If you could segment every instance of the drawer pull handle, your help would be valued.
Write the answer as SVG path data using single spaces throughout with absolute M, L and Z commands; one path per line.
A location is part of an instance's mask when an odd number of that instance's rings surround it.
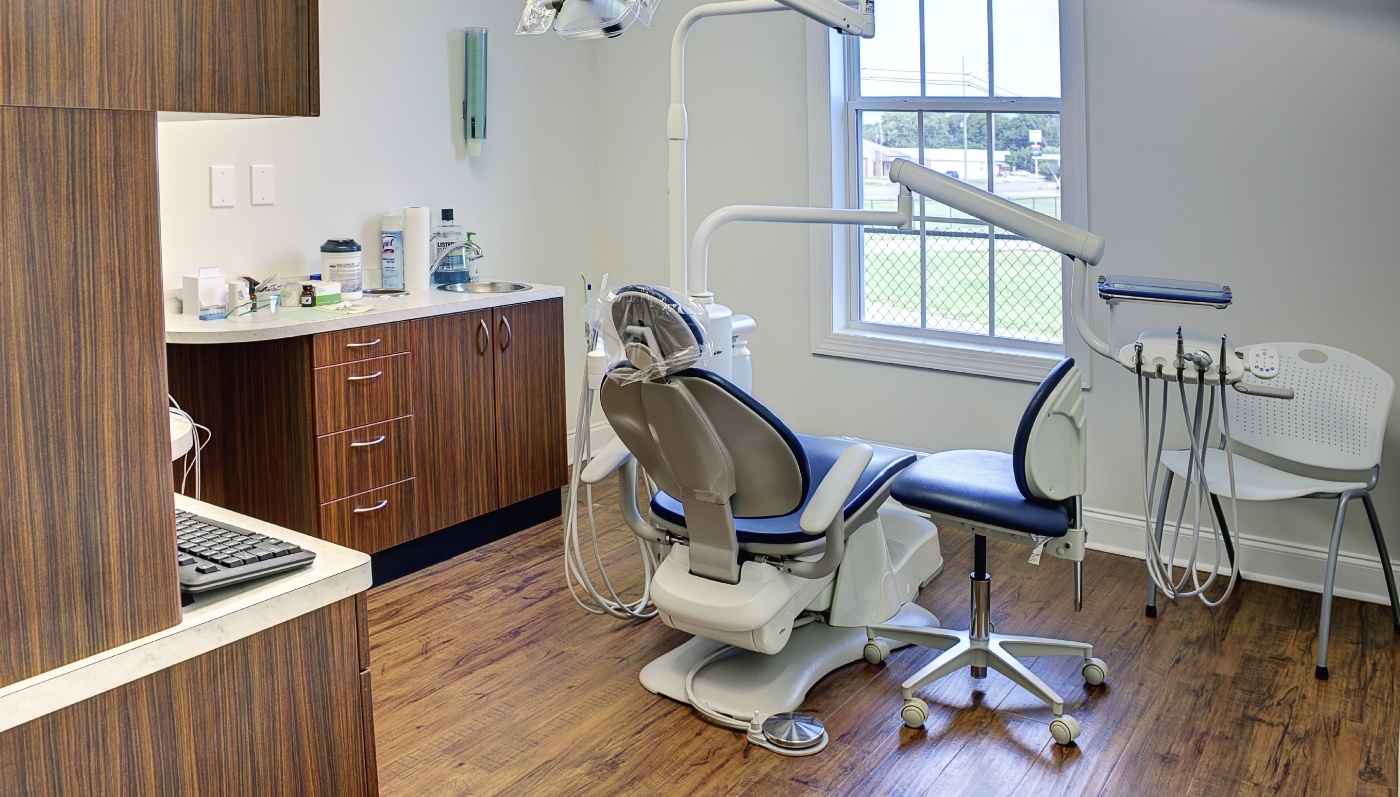
M 513 336 L 512 330 L 508 318 L 501 316 L 501 323 L 505 332 L 501 337 L 500 350 L 504 351 L 510 346 Z
M 377 345 L 382 342 L 382 338 L 368 342 L 356 343 L 347 343 L 346 348 L 354 348 L 371 347 Z
M 362 448 L 374 446 L 383 443 L 386 439 L 387 435 L 380 435 L 377 439 L 369 441 L 355 442 L 350 443 L 350 447 L 355 448 Z
M 484 320 L 480 320 L 477 338 L 478 350 L 479 354 L 484 355 L 489 347 L 490 332 L 488 326 Z
M 369 507 L 360 507 L 353 510 L 354 513 L 366 513 L 376 511 L 382 509 L 388 505 L 389 501 L 388 499 L 383 499 L 376 505 Z
M 369 375 L 353 376 L 347 377 L 347 381 L 362 381 L 375 379 L 381 376 L 383 372 L 381 370 Z

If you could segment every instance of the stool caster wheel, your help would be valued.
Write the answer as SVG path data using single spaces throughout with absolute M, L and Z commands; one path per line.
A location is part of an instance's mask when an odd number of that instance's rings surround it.
M 1081 672 L 1087 684 L 1096 686 L 1104 683 L 1106 679 L 1106 663 L 1101 659 L 1096 657 L 1088 660 L 1083 666 Z
M 866 661 L 871 664 L 880 664 L 888 658 L 891 652 L 889 644 L 883 640 L 876 639 L 867 642 L 863 649 L 863 656 Z
M 919 698 L 908 698 L 901 711 L 901 717 L 905 725 L 910 728 L 919 728 L 923 726 L 929 715 L 927 703 Z
M 1050 724 L 1050 729 L 1055 741 L 1061 745 L 1068 745 L 1074 742 L 1079 736 L 1081 732 L 1080 726 L 1074 718 L 1066 713 L 1055 718 Z

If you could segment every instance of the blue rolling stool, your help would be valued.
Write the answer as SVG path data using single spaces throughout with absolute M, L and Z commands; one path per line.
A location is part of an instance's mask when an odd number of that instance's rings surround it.
M 1083 660 L 1082 677 L 1091 685 L 1103 684 L 1108 670 L 1103 660 L 1094 657 L 1088 643 L 993 633 L 990 617 L 990 576 L 987 571 L 986 548 L 988 536 L 1045 548 L 1051 555 L 1074 562 L 1074 610 L 1082 606 L 1082 566 L 1085 536 L 1080 503 L 1085 483 L 1085 422 L 1080 378 L 1072 358 L 1061 361 L 1039 386 L 1019 424 L 1012 453 L 960 449 L 927 456 L 902 472 L 893 485 L 892 496 L 907 507 L 929 516 L 941 529 L 960 529 L 975 534 L 975 561 L 971 579 L 971 620 L 968 632 L 877 624 L 868 628 L 867 661 L 877 663 L 889 655 L 888 639 L 943 650 L 940 656 L 902 684 L 902 719 L 908 727 L 921 727 L 928 716 L 928 705 L 913 692 L 967 665 L 978 679 L 991 667 L 1049 704 L 1055 715 L 1049 727 L 1056 742 L 1070 745 L 1080 734 L 1079 724 L 1065 712 L 1062 698 L 1016 658 L 1030 656 L 1080 656 Z

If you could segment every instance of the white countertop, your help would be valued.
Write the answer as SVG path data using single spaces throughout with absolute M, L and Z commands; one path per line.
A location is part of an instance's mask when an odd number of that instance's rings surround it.
M 426 292 L 413 291 L 408 296 L 388 298 L 366 298 L 356 303 L 377 308 L 373 311 L 354 315 L 340 315 L 302 308 L 285 308 L 266 321 L 244 322 L 227 320 L 203 321 L 188 315 L 166 315 L 166 342 L 186 344 L 233 343 L 272 340 L 475 310 L 505 305 L 564 297 L 564 288 L 534 283 L 529 290 L 510 293 L 488 294 L 456 293 L 431 289 Z
M 368 555 L 176 494 L 176 507 L 218 522 L 283 539 L 318 554 L 311 566 L 197 595 L 194 604 L 184 608 L 181 624 L 0 689 L 0 732 L 9 729 L 254 634 L 368 589 L 371 585 L 370 559 Z M 172 566 L 177 551 L 171 545 Z

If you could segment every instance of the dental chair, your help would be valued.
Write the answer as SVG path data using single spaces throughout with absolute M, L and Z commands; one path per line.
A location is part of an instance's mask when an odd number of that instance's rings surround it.
M 612 368 L 600 391 L 601 405 L 618 439 L 592 459 L 582 478 L 593 484 L 616 470 L 623 515 L 632 530 L 664 556 L 651 582 L 651 594 L 663 622 L 695 637 L 645 666 L 640 677 L 647 690 L 690 704 L 715 723 L 746 732 L 750 742 L 790 756 L 821 751 L 829 737 L 814 716 L 793 713 L 812 685 L 829 672 L 863 657 L 868 625 L 888 622 L 903 627 L 936 628 L 938 618 L 910 601 L 943 566 L 935 526 L 910 512 L 881 509 L 896 475 L 916 459 L 909 451 L 794 433 L 761 403 L 723 378 L 698 366 L 709 344 L 693 314 L 666 293 L 645 285 L 616 290 L 610 317 L 627 359 Z M 648 522 L 642 518 L 636 499 L 637 462 L 656 487 Z
M 1080 735 L 1080 725 L 1065 712 L 1062 697 L 1017 659 L 1024 656 L 1075 656 L 1083 659 L 1081 674 L 1090 685 L 1103 684 L 1108 668 L 1087 643 L 994 633 L 990 617 L 990 580 L 986 560 L 988 537 L 1044 547 L 1045 553 L 1074 562 L 1074 604 L 1077 611 L 1082 605 L 1082 563 L 1086 538 L 1080 504 L 1085 484 L 1085 421 L 1079 374 L 1072 359 L 1066 357 L 1043 380 L 1022 417 L 1011 453 L 974 450 L 948 451 L 930 455 L 902 472 L 892 487 L 895 500 L 930 517 L 941 528 L 961 529 L 976 534 L 971 589 L 970 629 L 966 631 L 900 627 L 899 623 L 872 625 L 866 659 L 876 664 L 890 654 L 886 638 L 945 651 L 901 685 L 904 702 L 900 715 L 908 727 L 921 727 L 929 715 L 927 703 L 913 695 L 920 688 L 968 665 L 974 678 L 984 678 L 989 666 L 1050 705 L 1054 715 L 1049 727 L 1056 742 L 1066 746 Z

